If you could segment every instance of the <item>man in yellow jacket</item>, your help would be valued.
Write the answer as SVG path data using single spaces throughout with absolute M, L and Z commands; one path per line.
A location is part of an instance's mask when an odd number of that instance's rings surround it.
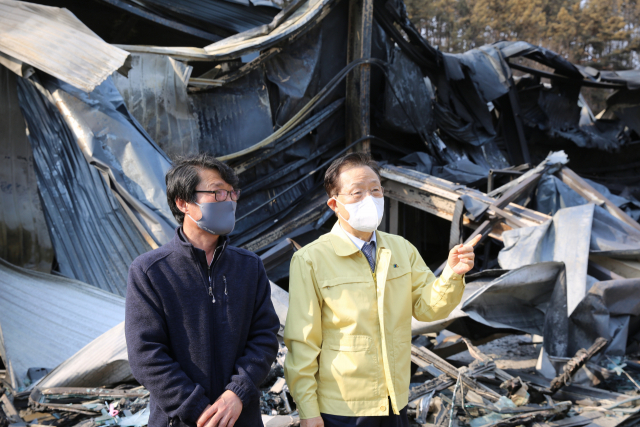
M 464 276 L 474 265 L 473 247 L 477 239 L 467 246 L 459 245 L 450 251 L 447 265 L 440 278 L 436 278 L 426 265 L 415 247 L 404 238 L 377 231 L 384 209 L 383 191 L 377 164 L 365 153 L 353 153 L 336 160 L 326 172 L 324 185 L 329 197 L 328 205 L 339 217 L 332 231 L 298 251 L 292 259 L 290 274 L 290 303 L 285 329 L 285 343 L 289 351 L 285 361 L 285 377 L 300 414 L 302 427 L 395 427 L 408 426 L 406 412 L 410 378 L 411 316 L 424 322 L 445 318 L 460 301 L 464 288 Z

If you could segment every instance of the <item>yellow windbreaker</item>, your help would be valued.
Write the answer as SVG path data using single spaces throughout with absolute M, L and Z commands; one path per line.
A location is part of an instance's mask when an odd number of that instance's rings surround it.
M 456 274 L 448 265 L 438 280 L 426 265 L 415 247 L 402 237 L 376 231 L 377 253 L 376 271 L 372 273 L 366 258 L 336 222 L 332 230 L 294 254 L 290 269 L 290 301 L 284 336 L 288 351 L 284 367 L 286 380 L 302 419 L 317 417 L 322 413 L 346 416 L 372 416 L 388 414 L 389 396 L 395 415 L 408 403 L 410 371 L 411 315 L 421 321 L 432 321 L 445 318 L 461 300 L 465 284 L 463 276 Z

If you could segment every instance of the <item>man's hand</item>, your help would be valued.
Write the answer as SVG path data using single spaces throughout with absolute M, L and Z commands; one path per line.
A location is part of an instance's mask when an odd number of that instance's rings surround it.
M 481 235 L 477 235 L 468 245 L 457 245 L 449 252 L 448 263 L 454 272 L 461 275 L 466 273 L 473 268 L 474 264 L 475 255 L 472 248 L 479 242 L 482 237 Z
M 208 405 L 200 416 L 197 422 L 197 427 L 233 427 L 241 413 L 243 405 L 241 400 L 236 394 L 229 390 L 228 390 L 223 393 L 213 405 Z
M 322 418 L 320 417 L 315 417 L 313 418 L 301 420 L 300 425 L 300 427 L 324 427 L 324 423 Z

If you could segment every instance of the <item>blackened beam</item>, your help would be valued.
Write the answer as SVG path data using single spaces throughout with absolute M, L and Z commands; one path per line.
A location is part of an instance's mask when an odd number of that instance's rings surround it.
M 568 185 L 572 189 L 587 200 L 604 208 L 613 216 L 639 231 L 640 231 L 640 224 L 630 217 L 623 211 L 604 196 L 582 178 L 566 166 L 559 171 L 560 177 L 564 183 Z
M 219 87 L 245 76 L 251 72 L 261 67 L 268 59 L 281 52 L 282 48 L 276 47 L 268 50 L 260 54 L 258 57 L 237 69 L 221 77 L 211 79 L 207 78 L 201 78 L 191 77 L 189 80 L 189 86 L 195 86 L 195 88 L 190 88 L 189 92 L 192 93 L 200 92 L 208 90 L 212 88 Z
M 488 213 L 495 218 L 481 223 L 471 221 L 466 216 L 462 219 L 464 225 L 476 229 L 480 227 L 489 228 L 489 236 L 498 240 L 502 240 L 502 232 L 518 227 L 539 225 L 551 218 L 549 216 L 523 207 L 513 203 L 513 196 L 517 191 L 506 193 L 501 197 L 502 201 L 497 203 L 498 199 L 493 198 L 479 191 L 419 172 L 393 166 L 384 166 L 381 170 L 385 192 L 385 196 L 446 219 L 452 221 L 456 201 L 464 194 L 490 205 Z M 535 183 L 536 177 L 530 181 L 524 182 L 518 188 L 527 187 Z M 508 217 L 507 222 L 502 221 L 503 217 Z
M 133 399 L 147 397 L 149 396 L 149 391 L 142 388 L 138 388 L 129 390 L 123 389 L 109 389 L 101 388 L 79 387 L 56 387 L 52 388 L 39 389 L 40 397 L 39 404 L 45 400 L 74 398 L 86 398 L 92 400 L 97 398 L 102 399 L 117 399 L 126 398 Z
M 351 71 L 347 77 L 346 82 L 347 91 L 346 96 L 346 145 L 370 133 L 370 85 L 371 65 L 363 64 Z M 349 0 L 349 11 L 347 57 L 348 64 L 355 60 L 371 57 L 371 46 L 373 26 L 373 10 L 374 4 L 373 0 Z M 370 152 L 370 141 L 366 140 L 356 147 L 356 151 Z
M 605 338 L 598 337 L 589 349 L 580 349 L 573 358 L 571 358 L 563 368 L 563 373 L 558 376 L 551 381 L 550 390 L 552 395 L 564 386 L 570 383 L 572 376 L 596 354 L 605 347 L 608 342 Z
M 289 260 L 291 254 L 301 247 L 296 242 L 291 239 L 287 238 L 260 256 L 266 271 L 268 272 L 283 263 Z
M 462 372 L 445 360 L 424 347 L 420 347 L 413 345 L 411 347 L 411 360 L 419 366 L 425 366 L 424 364 L 430 364 L 448 376 L 453 380 L 459 379 L 463 382 L 464 386 L 471 389 L 475 392 L 489 400 L 495 402 L 499 400 L 501 396 L 497 393 L 489 388 L 477 382 L 471 378 L 464 372 Z
M 486 427 L 513 427 L 523 425 L 528 425 L 548 419 L 549 419 L 560 414 L 568 412 L 572 405 L 568 400 L 567 402 L 559 402 L 553 406 L 538 411 L 521 414 L 508 418 L 497 421 L 491 424 L 487 424 Z
M 313 199 L 302 209 L 298 213 L 291 217 L 281 221 L 281 223 L 272 230 L 249 242 L 241 246 L 241 247 L 250 251 L 255 252 L 278 240 L 286 235 L 299 228 L 312 223 L 318 221 L 323 214 L 327 199 L 327 195 L 323 194 Z
M 624 84 L 600 82 L 582 79 L 571 78 L 569 77 L 540 70 L 514 63 L 508 62 L 509 67 L 520 71 L 546 78 L 553 80 L 562 81 L 579 84 L 582 86 L 609 89 L 624 89 L 628 87 Z

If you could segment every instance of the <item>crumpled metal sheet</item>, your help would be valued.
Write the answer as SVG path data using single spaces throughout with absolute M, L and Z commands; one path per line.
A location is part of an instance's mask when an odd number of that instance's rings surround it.
M 101 39 L 66 9 L 45 6 L 13 0 L 0 0 L 0 51 L 9 56 L 10 61 L 29 64 L 87 92 L 91 91 L 112 73 L 122 67 L 129 54 L 124 51 L 105 42 Z
M 629 258 L 634 259 L 640 256 L 638 252 L 640 245 L 640 233 L 636 230 L 611 216 L 606 210 L 598 206 L 594 211 L 592 224 L 590 252 L 594 254 L 602 254 L 606 253 L 617 258 Z M 589 204 L 589 202 L 555 176 L 551 175 L 545 175 L 541 179 L 535 192 L 533 208 L 537 211 L 551 215 L 555 214 L 561 209 Z M 625 207 L 633 215 L 640 215 L 640 204 L 634 199 L 627 199 L 614 195 L 604 186 L 589 180 L 585 180 L 618 207 Z
M 618 90 L 609 96 L 606 101 L 607 107 L 604 116 L 609 117 L 616 118 L 623 122 L 628 127 L 636 132 L 640 136 L 640 90 L 629 91 L 627 90 Z
M 172 239 L 177 223 L 172 215 L 166 200 L 166 187 L 164 175 L 172 165 L 165 153 L 158 147 L 126 109 L 123 99 L 110 78 L 97 87 L 93 92 L 87 94 L 57 79 L 47 78 L 43 84 L 49 91 L 66 122 L 68 127 L 74 134 L 78 145 L 88 162 L 99 170 L 121 203 L 126 204 L 125 210 L 151 247 L 157 247 Z
M 584 205 L 563 209 L 557 212 L 552 219 L 538 226 L 515 229 L 503 233 L 504 248 L 499 253 L 498 260 L 501 267 L 507 269 L 514 269 L 526 265 L 549 261 L 555 261 L 564 262 L 567 268 L 567 287 L 569 291 L 567 295 L 566 316 L 570 315 L 578 304 L 586 294 L 588 257 L 592 234 L 588 232 L 592 228 L 594 205 Z
M 435 332 L 439 332 L 447 328 L 457 320 L 467 318 L 468 316 L 462 309 L 463 305 L 486 285 L 490 282 L 485 276 L 477 279 L 471 275 L 466 278 L 466 285 L 460 302 L 445 319 L 438 320 L 430 322 L 421 322 L 412 317 L 412 321 L 411 326 L 412 336 Z
M 544 349 L 550 356 L 571 357 L 581 348 L 588 348 L 599 336 L 608 340 L 607 347 L 603 350 L 604 355 L 623 356 L 626 352 L 628 338 L 640 333 L 640 279 L 626 279 L 592 283 L 586 294 L 568 318 L 564 312 L 567 296 L 571 291 L 563 281 L 559 282 L 550 301 L 544 331 Z
M 214 88 L 209 91 L 192 95 L 195 110 L 198 116 L 201 138 L 199 146 L 200 151 L 209 153 L 217 157 L 236 152 L 249 147 L 269 136 L 273 133 L 271 110 L 269 96 L 261 70 L 255 70 L 244 77 L 219 88 Z
M 580 147 L 614 151 L 618 150 L 624 142 L 623 134 L 624 124 L 618 120 L 605 120 L 595 119 L 578 105 L 579 94 L 578 87 L 558 84 L 550 88 L 541 86 L 534 78 L 524 77 L 517 83 L 522 119 L 528 126 L 542 130 L 552 137 L 559 137 L 571 141 Z
M 290 40 L 294 37 L 303 33 L 311 26 L 318 22 L 327 15 L 332 5 L 340 0 L 302 0 L 292 6 L 297 9 L 282 21 L 277 15 L 270 24 L 240 33 L 209 45 L 204 48 L 205 52 L 218 60 L 237 58 L 252 52 L 268 48 L 285 39 Z M 284 17 L 285 9 L 279 15 Z
M 605 337 L 609 342 L 603 353 L 607 355 L 624 356 L 628 338 L 640 333 L 640 279 L 601 281 L 589 280 L 587 291 L 569 317 L 566 310 L 568 295 L 572 292 L 567 283 L 568 272 L 563 262 L 543 262 L 514 269 L 486 284 L 466 299 L 452 314 L 453 319 L 445 323 L 448 330 L 466 335 L 480 332 L 486 336 L 499 331 L 516 331 L 533 334 L 543 335 L 545 353 L 557 357 L 571 357 L 581 348 L 589 348 L 598 337 Z M 489 328 L 483 331 L 482 326 Z
M 187 87 L 192 68 L 165 55 L 143 54 L 131 54 L 131 69 L 126 77 L 114 72 L 112 76 L 113 82 L 123 98 L 128 110 L 142 126 L 157 145 L 171 158 L 182 156 L 195 155 L 200 151 L 198 146 L 200 135 L 197 118 L 187 92 Z
M 5 66 L 0 65 L 0 136 L 0 257 L 15 265 L 44 272 L 50 272 L 54 255 L 52 244 L 45 220 L 43 209 L 38 191 L 32 150 L 27 138 L 25 125 L 18 101 L 16 77 Z
M 562 262 L 544 262 L 525 266 L 513 270 L 499 277 L 483 287 L 465 301 L 462 305 L 461 310 L 472 319 L 496 329 L 511 329 L 532 334 L 542 335 L 544 332 L 545 318 L 547 307 L 558 281 L 562 279 L 565 267 Z
M 151 248 L 116 198 L 98 170 L 87 162 L 66 122 L 54 104 L 50 92 L 36 83 L 18 77 L 18 94 L 22 111 L 28 127 L 29 139 L 34 153 L 35 167 L 47 222 L 61 273 L 119 295 L 125 294 L 129 266 L 134 259 Z
M 639 259 L 640 255 L 640 232 L 634 229 L 611 215 L 602 207 L 591 204 L 585 204 L 558 210 L 552 220 L 538 226 L 511 230 L 503 233 L 505 248 L 499 253 L 498 260 L 502 268 L 512 269 L 530 264 L 547 261 L 563 261 L 567 267 L 567 286 L 566 315 L 570 316 L 585 296 L 588 289 L 587 270 L 589 253 L 617 258 Z
M 397 46 L 390 53 L 388 72 L 389 81 L 385 81 L 384 97 L 381 103 L 382 109 L 377 118 L 381 126 L 393 130 L 411 134 L 418 132 L 425 137 L 435 131 L 434 113 L 432 107 L 434 96 L 429 79 L 423 76 L 420 67 L 409 59 Z M 399 101 L 394 94 L 392 88 L 400 99 Z
M 274 116 L 274 122 L 277 126 L 281 126 L 293 117 L 300 109 L 306 105 L 322 86 L 318 74 L 322 52 L 323 30 L 322 26 L 317 26 L 309 31 L 294 42 L 288 45 L 277 55 L 267 61 L 265 65 L 265 78 L 277 86 L 277 98 L 278 104 Z
M 120 322 L 94 339 L 56 367 L 37 384 L 40 389 L 55 387 L 96 387 L 111 386 L 134 380 L 129 363 L 124 328 L 124 309 L 118 318 Z
M 16 267 L 0 259 L 0 353 L 9 371 L 8 377 L 14 389 L 21 386 L 29 368 L 34 367 L 54 368 L 98 336 L 123 320 L 125 299 L 75 280 Z
M 500 50 L 504 58 L 519 57 L 523 56 L 552 68 L 558 73 L 567 76 L 582 79 L 583 75 L 577 67 L 555 52 L 545 48 L 522 41 L 502 41 L 492 44 L 494 48 Z
M 540 180 L 534 194 L 532 209 L 545 214 L 553 215 L 561 209 L 587 204 L 589 202 L 569 187 L 569 186 L 553 175 L 544 175 Z
M 507 93 L 510 86 L 509 79 L 511 76 L 510 69 L 503 64 L 503 60 L 496 52 L 492 46 L 483 46 L 477 49 L 473 49 L 461 54 L 453 54 L 443 53 L 444 59 L 445 71 L 448 79 L 456 81 L 467 78 L 471 79 L 478 93 L 482 98 L 485 103 L 492 101 Z

